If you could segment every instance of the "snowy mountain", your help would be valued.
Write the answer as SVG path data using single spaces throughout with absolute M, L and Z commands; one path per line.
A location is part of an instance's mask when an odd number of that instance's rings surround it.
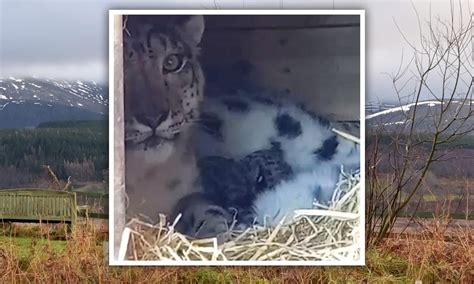
M 43 122 L 55 120 L 80 120 L 107 119 L 108 107 L 108 87 L 92 81 L 70 81 L 30 78 L 10 78 L 0 78 L 0 128 L 15 128 L 34 127 Z
M 464 102 L 459 100 L 454 100 L 449 103 L 448 101 L 443 102 L 434 100 L 428 101 L 421 101 L 416 104 L 412 103 L 401 105 L 368 102 L 366 105 L 366 125 L 368 129 L 383 126 L 386 131 L 407 131 L 411 126 L 411 118 L 416 105 L 416 119 L 414 123 L 414 128 L 417 133 L 431 133 L 435 130 L 434 126 L 438 123 L 441 113 L 444 112 L 441 124 L 443 128 L 452 122 L 452 120 L 455 116 L 462 117 L 467 117 L 472 116 L 466 121 L 460 119 L 453 122 L 449 127 L 450 131 L 458 128 L 462 131 L 473 129 L 474 123 L 474 116 L 471 115 L 474 108 L 473 102 L 469 101 Z

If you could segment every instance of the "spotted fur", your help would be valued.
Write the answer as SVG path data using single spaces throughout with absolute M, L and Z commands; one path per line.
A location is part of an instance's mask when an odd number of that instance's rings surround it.
M 277 143 L 275 143 L 271 149 L 260 150 L 252 153 L 243 158 L 240 162 L 243 166 L 248 179 L 254 183 L 254 188 L 255 195 L 275 188 L 281 181 L 291 179 L 293 176 L 293 171 L 289 164 L 284 161 L 283 154 Z
M 211 156 L 209 157 L 205 157 L 198 160 L 198 165 L 200 172 L 201 179 L 204 192 L 217 204 L 226 208 L 234 207 L 237 208 L 241 208 L 248 207 L 250 202 L 255 198 L 255 190 L 257 183 L 257 178 L 252 181 L 243 164 L 238 161 L 221 157 Z
M 197 143 L 196 148 L 198 157 L 216 156 L 243 162 L 248 166 L 243 170 L 250 175 L 246 178 L 252 186 L 254 194 L 250 195 L 243 213 L 239 219 L 251 220 L 272 225 L 276 225 L 283 216 L 292 214 L 292 210 L 300 208 L 311 209 L 314 199 L 323 204 L 329 202 L 335 188 L 341 165 L 347 173 L 360 167 L 360 149 L 359 145 L 336 134 L 332 128 L 350 132 L 354 135 L 359 135 L 358 123 L 340 123 L 331 121 L 289 101 L 262 96 L 234 96 L 230 99 L 226 96 L 216 98 L 204 102 L 202 111 L 205 118 L 201 122 L 201 127 L 197 129 Z M 220 187 L 220 196 L 232 196 L 236 193 L 226 191 L 229 186 Z M 258 190 L 258 185 L 249 181 L 265 181 L 262 188 Z M 220 167 L 219 172 L 225 171 L 227 167 Z M 241 222 L 249 225 L 248 221 Z
M 143 151 L 154 150 L 161 145 L 170 141 L 191 121 L 199 115 L 199 104 L 203 97 L 204 77 L 198 59 L 198 45 L 202 32 L 201 22 L 202 18 L 192 18 L 188 21 L 180 24 L 179 17 L 171 22 L 172 18 L 141 18 L 141 16 L 136 16 L 128 19 L 124 35 L 124 51 L 125 137 L 128 148 Z
M 287 99 L 258 96 L 240 95 L 224 96 L 205 101 L 202 107 L 203 116 L 207 119 L 202 120 L 201 125 L 196 136 L 197 141 L 196 148 L 198 157 L 213 156 L 221 156 L 239 160 L 253 152 L 271 148 L 274 143 L 279 143 L 284 159 L 294 171 L 309 171 L 322 164 L 344 165 L 348 169 L 355 169 L 359 167 L 360 155 L 360 145 L 343 138 L 333 132 L 333 127 L 343 131 L 348 127 L 358 136 L 357 123 L 345 123 L 331 122 L 327 119 L 311 112 Z M 234 105 L 246 105 L 246 111 L 236 111 L 228 108 L 228 101 L 232 101 Z
M 194 151 L 191 146 L 191 130 L 192 122 L 199 114 L 199 105 L 203 97 L 204 77 L 198 59 L 200 42 L 204 28 L 204 20 L 202 16 L 129 16 L 125 18 L 123 35 L 124 84 L 125 136 L 125 174 L 128 202 L 127 215 L 131 217 L 145 217 L 153 222 L 158 220 L 159 213 L 170 215 L 175 204 L 183 197 L 191 193 L 200 191 Z

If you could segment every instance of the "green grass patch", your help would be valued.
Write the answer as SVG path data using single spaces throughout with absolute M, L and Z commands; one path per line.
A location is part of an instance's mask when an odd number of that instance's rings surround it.
M 46 255 L 50 253 L 61 254 L 65 249 L 68 241 L 60 240 L 51 240 L 43 238 L 29 237 L 18 237 L 0 236 L 0 246 L 4 247 L 8 247 L 13 246 L 16 255 L 21 259 L 26 259 L 30 258 L 35 254 L 42 254 Z
M 216 271 L 215 269 L 207 268 L 200 268 L 194 272 L 191 276 L 190 278 L 196 282 L 197 283 L 207 284 L 218 283 L 229 284 L 234 283 L 232 275 L 227 271 Z
M 438 198 L 435 194 L 425 194 L 427 195 L 423 195 L 423 201 L 428 202 L 435 202 L 439 199 Z
M 464 197 L 463 196 L 458 194 L 447 194 L 446 196 L 442 196 L 433 194 L 426 194 L 424 195 L 423 196 L 423 201 L 428 202 L 433 202 L 447 200 L 455 201 L 460 200 Z
M 407 260 L 399 256 L 392 252 L 375 249 L 369 249 L 366 253 L 366 266 L 359 271 L 374 283 L 409 283 L 410 279 L 407 275 L 407 271 L 410 265 Z M 357 279 L 353 279 L 350 281 L 357 281 Z M 337 280 L 337 275 L 333 280 Z

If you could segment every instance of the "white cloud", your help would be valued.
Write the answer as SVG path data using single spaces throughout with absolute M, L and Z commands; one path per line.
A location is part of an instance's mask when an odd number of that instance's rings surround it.
M 49 64 L 45 63 L 34 63 L 30 64 L 26 63 L 20 64 L 11 64 L 4 66 L 0 70 L 0 77 L 6 77 L 10 76 L 19 77 L 35 77 L 44 78 L 67 79 L 95 80 L 103 83 L 107 82 L 108 66 L 106 62 L 95 60 L 97 61 L 79 62 L 75 62 L 53 63 Z

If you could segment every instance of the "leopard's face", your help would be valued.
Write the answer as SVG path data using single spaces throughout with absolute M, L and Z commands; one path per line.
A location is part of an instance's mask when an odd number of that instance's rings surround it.
M 202 16 L 179 17 L 161 16 L 153 18 L 144 16 L 128 16 L 123 34 L 124 40 L 124 99 L 125 121 L 125 138 L 127 151 L 154 152 L 161 151 L 166 145 L 173 146 L 180 133 L 184 132 L 194 119 L 198 116 L 199 104 L 203 96 L 204 78 L 201 68 L 197 59 L 198 47 L 204 28 L 204 21 Z

